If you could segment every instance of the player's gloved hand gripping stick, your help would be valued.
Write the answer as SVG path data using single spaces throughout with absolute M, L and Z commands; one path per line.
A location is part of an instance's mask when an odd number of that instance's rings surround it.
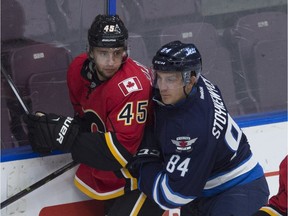
M 27 123 L 29 140 L 30 140 L 33 151 L 43 154 L 49 153 L 56 149 L 61 150 L 65 152 L 69 152 L 74 141 L 79 131 L 79 126 L 73 118 L 69 117 L 65 117 L 54 114 L 47 114 L 38 112 L 34 115 L 29 113 L 24 120 Z
M 79 126 L 74 122 L 73 118 L 60 116 L 53 114 L 36 113 L 36 115 L 30 114 L 29 110 L 24 102 L 21 97 L 15 85 L 3 66 L 1 64 L 1 72 L 11 88 L 21 105 L 27 115 L 25 118 L 29 131 L 29 139 L 31 142 L 32 149 L 36 152 L 43 154 L 47 154 L 53 150 L 56 149 L 67 151 L 69 150 L 79 130 Z M 1 203 L 1 209 L 4 208 L 22 197 L 33 191 L 65 172 L 77 165 L 79 163 L 73 161 L 68 164 L 47 176 L 16 194 L 10 197 Z
M 57 149 L 65 151 L 69 151 L 72 144 L 79 130 L 78 124 L 70 117 L 64 117 L 59 115 L 53 114 L 47 114 L 37 111 L 35 115 L 30 113 L 28 108 L 22 99 L 14 83 L 11 78 L 7 73 L 5 69 L 1 66 L 1 72 L 7 81 L 11 88 L 21 105 L 27 115 L 23 118 L 28 127 L 28 134 L 31 144 L 33 151 L 43 154 L 51 153 L 53 150 Z

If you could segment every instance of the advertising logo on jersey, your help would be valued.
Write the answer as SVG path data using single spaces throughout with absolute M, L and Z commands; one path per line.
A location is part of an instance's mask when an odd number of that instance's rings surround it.
M 181 137 L 177 137 L 176 140 L 171 140 L 174 145 L 176 145 L 177 152 L 187 151 L 188 152 L 192 151 L 193 147 L 192 149 L 192 144 L 195 143 L 198 138 L 191 139 L 190 137 L 183 136 Z
M 138 78 L 136 77 L 131 77 L 129 78 L 124 80 L 118 84 L 119 87 L 124 95 L 125 96 L 126 96 L 133 92 L 142 90 L 142 86 Z

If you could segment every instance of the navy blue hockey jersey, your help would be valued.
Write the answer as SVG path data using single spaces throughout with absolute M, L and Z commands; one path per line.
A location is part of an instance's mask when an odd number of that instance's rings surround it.
M 163 105 L 159 101 L 155 107 L 156 128 L 155 133 L 162 150 L 164 160 L 164 164 L 159 164 L 155 163 L 142 166 L 139 181 L 139 188 L 149 197 L 153 199 L 164 209 L 175 208 L 186 204 L 198 197 L 203 197 L 212 196 L 222 192 L 236 185 L 245 184 L 263 176 L 263 169 L 255 159 L 250 149 L 249 144 L 245 135 L 229 114 L 226 108 L 219 89 L 203 76 L 199 77 L 197 88 L 193 89 L 189 97 L 175 105 Z

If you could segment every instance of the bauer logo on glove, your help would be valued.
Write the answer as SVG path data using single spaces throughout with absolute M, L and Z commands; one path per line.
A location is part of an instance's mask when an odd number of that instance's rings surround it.
M 64 124 L 61 128 L 59 134 L 58 132 L 59 138 L 58 136 L 57 141 L 60 143 L 58 144 L 62 144 L 63 140 L 64 140 L 64 136 L 65 136 L 69 128 L 71 123 L 72 123 L 73 118 L 69 117 L 68 116 L 64 122 Z M 60 116 L 57 120 L 58 121 L 60 120 Z
M 77 135 L 79 131 L 79 127 L 72 117 L 65 117 L 54 114 L 47 114 L 38 112 L 34 115 L 29 113 L 24 120 L 27 124 L 29 140 L 34 151 L 39 153 L 46 154 L 56 149 L 64 151 L 69 152 Z

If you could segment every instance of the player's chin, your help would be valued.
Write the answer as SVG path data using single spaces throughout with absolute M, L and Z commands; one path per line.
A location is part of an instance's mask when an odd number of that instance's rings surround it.
M 172 102 L 173 102 L 169 96 L 161 96 L 162 100 L 163 103 L 166 104 L 172 104 Z
M 118 70 L 106 70 L 105 69 L 104 74 L 106 78 L 110 78 L 114 76 L 117 71 Z

